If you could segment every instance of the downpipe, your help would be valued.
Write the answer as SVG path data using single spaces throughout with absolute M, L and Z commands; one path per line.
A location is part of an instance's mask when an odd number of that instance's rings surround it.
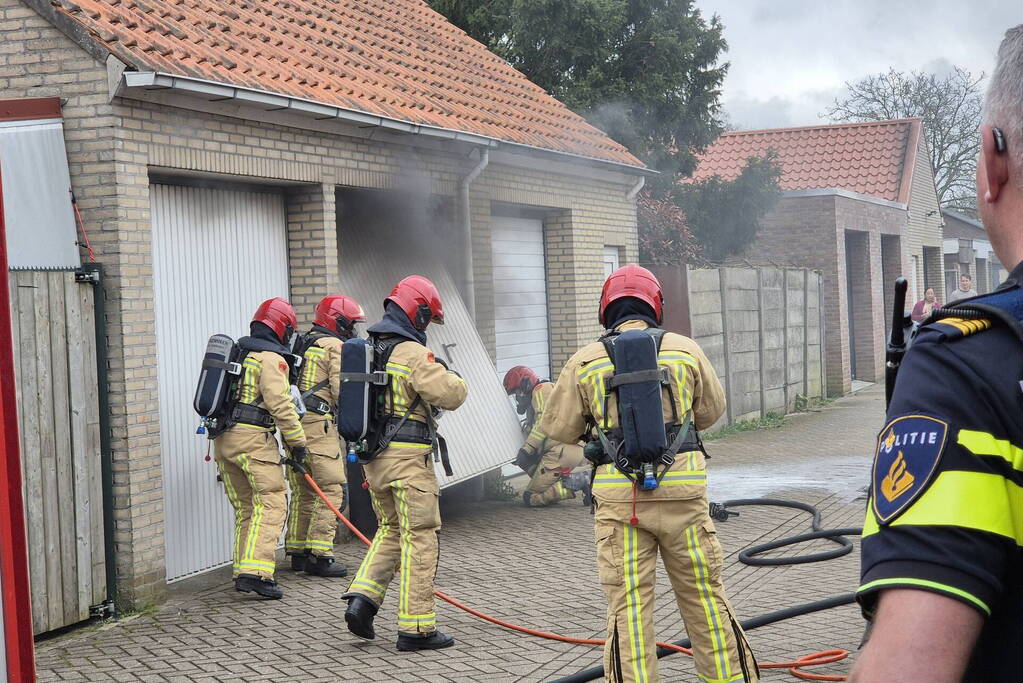
M 474 267 L 470 194 L 470 186 L 489 165 L 489 149 L 483 147 L 480 152 L 480 160 L 459 183 L 459 192 L 461 205 L 464 242 L 464 254 L 463 267 L 465 304 L 470 317 L 475 322 L 476 318 L 475 299 Z

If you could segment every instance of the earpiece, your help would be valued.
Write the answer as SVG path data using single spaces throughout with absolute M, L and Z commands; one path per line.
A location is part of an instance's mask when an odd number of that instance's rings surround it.
M 1000 154 L 1005 153 L 1006 149 L 1006 144 L 1004 135 L 999 128 L 993 127 L 992 131 L 994 139 L 996 152 Z

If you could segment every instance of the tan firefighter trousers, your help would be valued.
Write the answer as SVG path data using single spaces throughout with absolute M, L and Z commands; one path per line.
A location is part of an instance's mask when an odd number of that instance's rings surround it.
M 289 466 L 287 475 L 291 491 L 285 547 L 287 554 L 303 554 L 307 552 L 315 556 L 333 557 L 334 541 L 338 523 L 337 517 L 308 484 L 304 476 L 298 474 Z M 341 455 L 341 441 L 330 417 L 308 413 L 303 419 L 309 454 L 306 461 L 306 466 L 313 480 L 333 505 L 341 511 L 344 495 L 344 485 L 347 480 L 344 459 Z
M 428 448 L 411 444 L 393 444 L 364 467 L 371 497 L 379 525 L 370 547 L 346 595 L 361 594 L 380 606 L 396 570 L 400 573 L 397 613 L 398 631 L 411 634 L 431 633 L 437 629 L 433 590 L 439 554 L 438 535 L 441 527 L 438 484 Z
M 277 442 L 272 432 L 240 424 L 233 427 L 215 440 L 215 458 L 227 495 L 235 513 L 235 527 L 233 551 L 233 576 L 248 574 L 267 579 L 273 579 L 275 568 L 275 553 L 286 518 L 285 482 Z
M 706 683 L 751 682 L 760 680 L 752 653 L 725 594 L 721 579 L 722 553 L 708 509 L 707 499 L 704 495 L 695 498 L 639 501 L 636 507 L 637 526 L 629 524 L 633 514 L 632 502 L 598 500 L 595 530 L 599 576 L 608 600 L 608 631 L 604 654 L 605 678 L 616 683 L 653 683 L 658 681 L 653 600 L 657 557 L 660 553 L 694 650 L 696 670 L 700 680 Z
M 558 444 L 546 451 L 534 471 L 527 489 L 532 495 L 530 501 L 530 505 L 546 505 L 567 499 L 575 498 L 575 492 L 567 490 L 562 483 L 564 476 L 560 468 L 575 468 L 584 463 L 582 448 L 577 445 Z

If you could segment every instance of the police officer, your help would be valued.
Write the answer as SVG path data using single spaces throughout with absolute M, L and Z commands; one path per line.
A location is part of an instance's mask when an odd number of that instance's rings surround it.
M 440 297 L 433 283 L 423 276 L 413 275 L 399 281 L 385 301 L 385 318 L 368 329 L 376 347 L 395 341 L 385 366 L 390 382 L 385 398 L 389 444 L 363 467 L 379 527 L 358 572 L 343 598 L 349 601 L 345 616 L 350 631 L 361 638 L 374 639 L 373 620 L 396 570 L 400 571 L 397 613 L 398 629 L 397 648 L 403 651 L 446 648 L 454 644 L 453 638 L 437 631 L 433 591 L 438 558 L 438 536 L 441 526 L 438 483 L 430 457 L 433 447 L 432 410 L 455 410 L 467 397 L 467 383 L 435 358 L 426 345 L 426 329 L 431 321 L 442 325 L 444 316 Z
M 598 571 L 608 602 L 604 665 L 606 680 L 620 682 L 658 681 L 653 606 L 657 554 L 661 554 L 694 650 L 697 674 L 705 682 L 759 681 L 758 667 L 727 598 L 721 581 L 722 553 L 708 509 L 704 455 L 696 438 L 686 439 L 657 489 L 643 490 L 609 463 L 599 465 L 593 485 Z M 587 345 L 570 358 L 561 373 L 542 420 L 542 429 L 549 437 L 566 442 L 577 441 L 596 427 L 610 434 L 619 426 L 617 402 L 604 398 L 615 369 L 602 342 Z M 691 415 L 698 430 L 711 426 L 725 410 L 723 389 L 707 357 L 693 340 L 670 332 L 662 336 L 657 363 L 669 373 L 675 387 L 662 387 L 663 419 L 676 433 L 679 425 L 674 416 Z M 632 263 L 613 272 L 604 283 L 599 309 L 599 321 L 611 332 L 656 328 L 662 320 L 662 292 L 658 280 L 646 269 Z
M 286 359 L 291 357 L 289 343 L 297 325 L 296 315 L 291 305 L 280 297 L 262 302 L 250 323 L 250 336 L 239 340 L 238 345 L 243 353 L 241 363 L 243 372 L 235 387 L 228 415 L 228 428 L 214 439 L 215 459 L 236 519 L 233 553 L 233 574 L 237 591 L 256 593 L 266 598 L 281 599 L 283 592 L 274 579 L 276 550 L 286 519 L 285 483 L 275 430 L 279 431 L 294 460 L 302 462 L 306 455 L 306 437 L 292 397 L 290 381 L 291 367 Z
M 861 554 L 861 584 L 857 596 L 865 615 L 875 621 L 872 634 L 852 673 L 852 681 L 953 682 L 1001 683 L 1020 680 L 1019 646 L 1023 641 L 1023 395 L 1023 332 L 1018 324 L 1023 312 L 1023 27 L 1008 30 L 989 86 L 977 173 L 977 207 L 999 261 L 1014 268 L 997 292 L 956 302 L 951 308 L 940 309 L 921 327 L 902 364 L 876 452 Z
M 548 380 L 541 380 L 530 368 L 520 365 L 507 370 L 503 382 L 506 392 L 515 397 L 518 412 L 526 417 L 527 438 L 514 462 L 530 476 L 530 481 L 522 496 L 526 506 L 543 506 L 574 498 L 577 491 L 586 490 L 589 476 L 582 470 L 571 478 L 572 470 L 584 463 L 583 449 L 577 444 L 562 444 L 546 437 L 542 430 L 540 422 L 547 402 L 554 388 L 554 384 Z
M 333 421 L 340 389 L 342 343 L 355 335 L 355 324 L 366 320 L 361 306 L 354 299 L 341 295 L 331 295 L 322 299 L 316 307 L 314 324 L 305 338 L 299 385 L 306 408 L 302 421 L 308 441 L 309 456 L 306 466 L 313 479 L 333 505 L 340 509 L 344 507 L 347 480 L 341 442 Z M 286 553 L 291 556 L 292 569 L 323 577 L 344 577 L 348 570 L 334 560 L 333 549 L 338 520 L 329 507 L 324 504 L 301 475 L 289 467 L 288 476 L 292 492 L 285 545 Z

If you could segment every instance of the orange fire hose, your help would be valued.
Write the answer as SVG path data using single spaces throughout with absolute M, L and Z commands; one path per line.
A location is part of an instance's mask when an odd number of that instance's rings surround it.
M 804 667 L 820 666 L 840 661 L 848 657 L 848 651 L 841 649 L 834 649 L 809 654 L 790 662 L 760 663 L 759 667 L 763 669 L 788 669 L 792 675 L 803 680 L 822 681 L 846 681 L 845 676 L 818 674 L 802 671 Z M 588 639 L 571 637 L 521 626 L 489 615 L 472 608 L 440 591 L 434 590 L 434 596 L 471 615 L 507 629 L 533 636 L 556 641 L 581 645 L 602 646 L 606 643 L 603 639 Z M 301 467 L 300 471 L 311 488 L 347 528 L 367 546 L 372 542 L 354 526 L 327 498 L 308 472 Z M 692 650 L 671 643 L 657 642 L 657 646 L 692 656 Z

